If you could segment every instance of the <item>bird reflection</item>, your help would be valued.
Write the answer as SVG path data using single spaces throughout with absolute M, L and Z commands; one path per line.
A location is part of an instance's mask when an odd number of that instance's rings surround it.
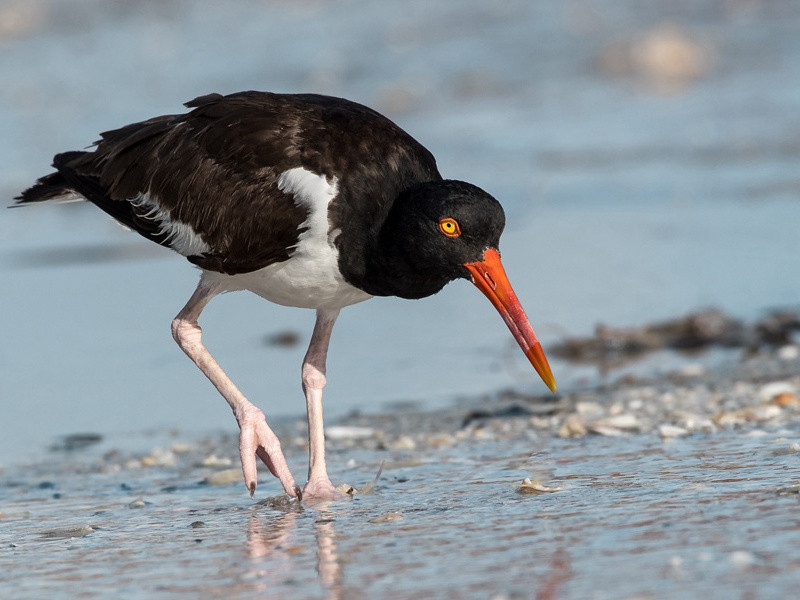
M 257 514 L 252 514 L 248 522 L 246 547 L 248 556 L 252 558 L 259 558 L 286 551 L 286 543 L 289 539 L 296 522 L 298 511 L 282 513 L 271 519 L 262 521 Z
M 333 512 L 322 508 L 322 515 L 315 522 L 315 536 L 317 544 L 317 572 L 326 591 L 326 597 L 331 600 L 337 600 L 343 597 L 342 590 L 343 573 L 340 560 L 337 552 L 336 533 L 334 527 L 334 519 L 328 513 Z
M 306 555 L 303 544 L 292 544 L 292 538 L 298 533 L 297 526 L 298 517 L 308 510 L 296 505 L 284 512 L 271 515 L 265 518 L 263 514 L 252 513 L 248 521 L 246 541 L 246 551 L 249 558 L 254 559 L 272 558 L 277 562 L 266 570 L 259 569 L 257 575 L 266 582 L 272 583 L 275 572 L 285 574 L 298 566 L 301 561 L 296 561 L 293 566 L 292 556 L 297 554 L 299 558 Z M 337 600 L 344 597 L 342 588 L 343 572 L 337 548 L 334 511 L 327 507 L 319 506 L 314 509 L 316 516 L 314 523 L 316 550 L 316 569 L 319 580 L 325 591 L 325 597 L 330 600 Z

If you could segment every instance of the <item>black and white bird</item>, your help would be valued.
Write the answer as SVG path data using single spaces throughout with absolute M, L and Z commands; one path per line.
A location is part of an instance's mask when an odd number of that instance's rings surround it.
M 341 308 L 379 295 L 415 299 L 433 295 L 454 279 L 470 279 L 494 305 L 545 384 L 554 392 L 555 382 L 543 350 L 507 278 L 500 260 L 499 239 L 506 220 L 500 203 L 483 190 L 466 182 L 442 179 L 432 154 L 393 122 L 372 109 L 344 99 L 312 94 L 277 94 L 251 91 L 226 95 L 212 94 L 187 102 L 190 112 L 157 117 L 104 133 L 92 151 L 65 152 L 54 156 L 55 172 L 45 176 L 16 199 L 21 204 L 79 195 L 137 233 L 182 255 L 202 270 L 199 285 L 172 323 L 173 338 L 229 403 L 240 429 L 239 447 L 245 484 L 253 495 L 257 482 L 256 456 L 266 464 L 288 495 L 303 499 L 330 499 L 341 495 L 330 482 L 325 465 L 322 394 L 326 381 L 326 359 L 332 328 Z M 241 393 L 202 344 L 198 318 L 209 301 L 219 293 L 246 289 L 277 304 L 317 310 L 316 323 L 302 367 L 302 385 L 306 398 L 309 433 L 309 469 L 307 482 L 301 491 L 262 412 Z

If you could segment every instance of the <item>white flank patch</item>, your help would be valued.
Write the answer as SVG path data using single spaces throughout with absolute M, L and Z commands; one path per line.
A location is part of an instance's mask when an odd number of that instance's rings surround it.
M 159 234 L 166 234 L 166 241 L 172 249 L 184 256 L 198 255 L 210 251 L 210 248 L 189 225 L 171 217 L 168 211 L 163 210 L 155 199 L 151 197 L 149 193 L 143 193 L 128 201 L 134 206 L 139 217 L 155 221 L 159 224 Z
M 297 248 L 299 252 L 302 246 L 310 244 L 318 251 L 330 246 L 328 239 L 329 222 L 328 217 L 328 206 L 338 193 L 338 181 L 335 177 L 330 184 L 325 176 L 316 174 L 300 166 L 283 172 L 278 180 L 278 187 L 282 192 L 293 195 L 296 204 L 308 209 L 308 217 L 299 227 L 308 229 L 298 237 Z
M 338 251 L 332 242 L 337 232 L 329 232 L 328 207 L 338 193 L 338 180 L 334 177 L 330 182 L 326 177 L 300 167 L 284 171 L 278 179 L 278 187 L 282 192 L 293 195 L 295 203 L 307 210 L 307 218 L 299 227 L 304 230 L 300 235 L 289 260 L 268 266 L 255 272 L 231 276 L 215 274 L 209 276 L 226 280 L 221 284 L 228 289 L 247 289 L 273 302 L 288 306 L 322 309 L 336 309 L 372 298 L 369 294 L 352 286 L 345 281 L 338 268 Z

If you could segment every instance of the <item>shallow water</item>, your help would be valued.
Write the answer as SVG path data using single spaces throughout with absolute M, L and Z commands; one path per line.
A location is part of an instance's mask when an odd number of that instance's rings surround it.
M 769 598 L 792 597 L 800 583 L 800 551 L 796 542 L 800 526 L 797 489 L 798 453 L 790 448 L 800 437 L 800 428 L 779 431 L 727 432 L 664 442 L 653 436 L 593 437 L 577 440 L 523 439 L 465 443 L 433 451 L 370 451 L 351 449 L 333 455 L 333 479 L 360 485 L 372 478 L 383 460 L 387 461 L 375 493 L 312 508 L 251 501 L 239 481 L 219 488 L 198 483 L 210 469 L 185 465 L 100 474 L 92 452 L 52 456 L 52 462 L 3 473 L 0 489 L 0 595 L 7 597 L 142 598 L 159 597 L 314 598 L 434 597 L 467 598 Z M 562 491 L 523 496 L 513 486 L 527 476 Z M 275 482 L 265 481 L 257 496 L 276 491 Z

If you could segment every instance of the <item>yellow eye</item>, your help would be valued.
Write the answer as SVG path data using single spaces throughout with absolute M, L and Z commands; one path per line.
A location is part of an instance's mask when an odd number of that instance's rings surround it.
M 445 236 L 452 237 L 457 237 L 461 235 L 461 231 L 457 221 L 451 218 L 444 218 L 439 221 L 439 229 Z

